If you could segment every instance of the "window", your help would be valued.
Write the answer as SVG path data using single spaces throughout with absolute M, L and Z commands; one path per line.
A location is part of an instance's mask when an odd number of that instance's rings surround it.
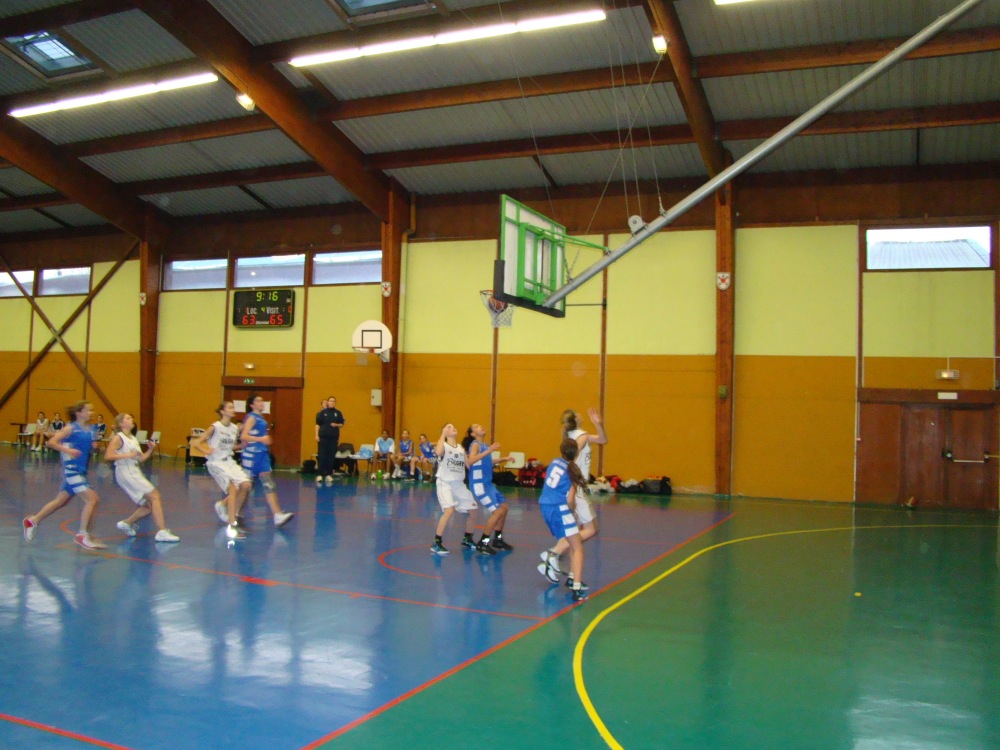
M 225 258 L 217 259 L 186 260 L 172 261 L 164 267 L 163 286 L 163 291 L 208 289 L 225 289 L 227 284 L 227 275 L 228 263 Z
M 234 287 L 239 288 L 278 286 L 304 286 L 305 266 L 305 254 L 299 254 L 289 255 L 248 258 L 241 258 L 237 260 L 235 274 Z
M 963 226 L 958 227 L 925 227 L 890 229 L 870 229 L 866 231 L 866 243 L 865 264 L 867 270 L 970 269 L 991 268 L 991 226 Z
M 5 297 L 22 297 L 21 292 L 15 284 L 14 278 L 26 289 L 29 294 L 33 294 L 34 280 L 34 271 L 15 271 L 12 279 L 10 275 L 6 273 L 0 273 L 0 298 Z
M 314 256 L 312 283 L 316 285 L 372 283 L 380 283 L 382 274 L 382 250 L 364 250 L 330 253 L 318 253 Z
M 4 38 L 5 45 L 17 54 L 18 59 L 26 63 L 33 69 L 48 78 L 52 78 L 87 71 L 96 70 L 96 66 L 88 58 L 74 52 L 67 43 L 52 32 L 43 31 L 24 35 Z
M 424 8 L 430 11 L 434 11 L 434 5 L 426 0 L 336 0 L 337 5 L 351 17 L 357 17 L 381 13 L 402 8 Z
M 42 270 L 40 281 L 38 286 L 37 295 L 42 296 L 86 294 L 90 291 L 90 283 L 91 269 L 87 266 L 77 268 L 51 269 Z

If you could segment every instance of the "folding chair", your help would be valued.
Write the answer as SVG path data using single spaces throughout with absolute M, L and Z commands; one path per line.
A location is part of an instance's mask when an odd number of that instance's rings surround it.
M 30 447 L 32 437 L 35 433 L 37 429 L 37 423 L 31 423 L 26 425 L 23 431 L 18 433 L 18 447 L 26 446 Z

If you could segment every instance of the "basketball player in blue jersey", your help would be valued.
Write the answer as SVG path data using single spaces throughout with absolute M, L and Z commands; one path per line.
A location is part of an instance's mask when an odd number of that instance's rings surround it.
M 425 478 L 432 478 L 434 474 L 437 461 L 437 456 L 435 452 L 435 445 L 428 440 L 426 434 L 421 434 L 418 448 L 420 454 L 418 458 L 418 477 L 421 481 Z
M 87 401 L 79 401 L 66 410 L 71 421 L 47 441 L 47 446 L 61 454 L 63 483 L 59 493 L 38 512 L 23 519 L 23 529 L 25 540 L 32 541 L 39 522 L 66 505 L 71 497 L 78 496 L 83 500 L 79 531 L 74 537 L 75 543 L 88 550 L 106 549 L 107 545 L 91 539 L 89 530 L 100 498 L 90 486 L 86 474 L 89 457 L 93 449 L 95 436 L 89 423 L 93 406 Z
M 582 581 L 584 550 L 575 514 L 578 492 L 586 486 L 586 481 L 574 460 L 578 454 L 579 447 L 575 438 L 563 438 L 560 448 L 561 457 L 554 459 L 547 468 L 545 482 L 539 502 L 541 511 L 548 527 L 559 543 L 565 542 L 570 554 L 573 599 L 578 601 L 586 598 L 588 587 Z M 552 583 L 559 583 L 559 571 L 551 565 L 551 556 L 536 569 Z
M 398 478 L 411 479 L 414 475 L 414 446 L 408 431 L 404 429 L 401 433 L 401 437 L 398 444 L 396 453 L 393 459 L 395 467 L 392 473 L 392 478 Z
M 241 460 L 242 468 L 250 479 L 259 478 L 264 489 L 266 501 L 273 515 L 273 520 L 276 528 L 280 528 L 293 518 L 293 514 L 282 510 L 277 497 L 276 485 L 273 479 L 269 448 L 273 440 L 268 432 L 268 423 L 261 414 L 265 403 L 263 397 L 252 393 L 247 400 L 247 412 L 241 429 L 240 440 L 243 446 Z
M 608 443 L 602 417 L 596 409 L 590 408 L 587 413 L 597 433 L 588 433 L 580 428 L 580 417 L 573 409 L 566 409 L 561 416 L 563 437 L 577 441 L 578 450 L 574 461 L 579 468 L 586 484 L 590 479 L 591 455 L 591 444 L 602 445 Z M 586 485 L 577 494 L 575 513 L 579 525 L 581 542 L 585 542 L 598 533 L 597 517 L 586 495 Z M 541 553 L 542 560 L 560 573 L 559 558 L 568 548 L 566 541 L 559 541 L 554 547 Z M 571 575 L 567 580 L 566 585 L 571 588 L 574 579 Z
M 487 445 L 484 440 L 486 428 L 479 424 L 472 424 L 467 431 L 467 439 L 470 439 L 468 450 L 470 454 L 469 477 L 469 488 L 479 504 L 490 513 L 483 533 L 476 547 L 477 551 L 486 554 L 493 554 L 497 551 L 509 551 L 513 549 L 503 538 L 503 527 L 509 508 L 503 496 L 493 483 L 493 451 L 499 448 L 499 444 Z M 512 460 L 510 456 L 498 460 L 502 463 Z M 475 460 L 471 460 L 471 456 L 479 456 Z

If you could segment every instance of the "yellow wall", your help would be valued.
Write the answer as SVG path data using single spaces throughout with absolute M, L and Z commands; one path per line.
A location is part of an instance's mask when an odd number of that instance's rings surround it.
M 733 494 L 847 501 L 853 498 L 854 437 L 858 291 L 858 247 L 856 226 L 834 226 L 738 230 L 734 282 L 736 297 L 735 330 Z

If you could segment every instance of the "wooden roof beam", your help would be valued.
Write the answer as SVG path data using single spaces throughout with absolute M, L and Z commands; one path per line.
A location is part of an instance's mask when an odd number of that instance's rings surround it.
M 151 232 L 163 232 L 166 225 L 156 210 L 91 168 L 73 159 L 66 158 L 57 147 L 16 119 L 0 113 L 0 155 L 30 175 L 60 192 L 66 197 L 104 217 L 114 225 L 138 238 L 145 238 Z
M 160 25 L 212 67 L 236 89 L 249 95 L 260 109 L 292 140 L 384 222 L 389 220 L 389 194 L 392 184 L 385 176 L 366 171 L 358 148 L 330 123 L 316 121 L 292 84 L 270 64 L 254 63 L 252 45 L 206 0 L 137 0 L 137 5 Z
M 672 2 L 665 0 L 646 0 L 645 4 L 654 32 L 663 36 L 667 41 L 667 56 L 676 78 L 675 87 L 690 125 L 709 176 L 713 177 L 725 168 L 727 161 L 725 150 L 717 137 L 715 122 L 705 91 L 696 73 L 692 56 L 677 13 Z

